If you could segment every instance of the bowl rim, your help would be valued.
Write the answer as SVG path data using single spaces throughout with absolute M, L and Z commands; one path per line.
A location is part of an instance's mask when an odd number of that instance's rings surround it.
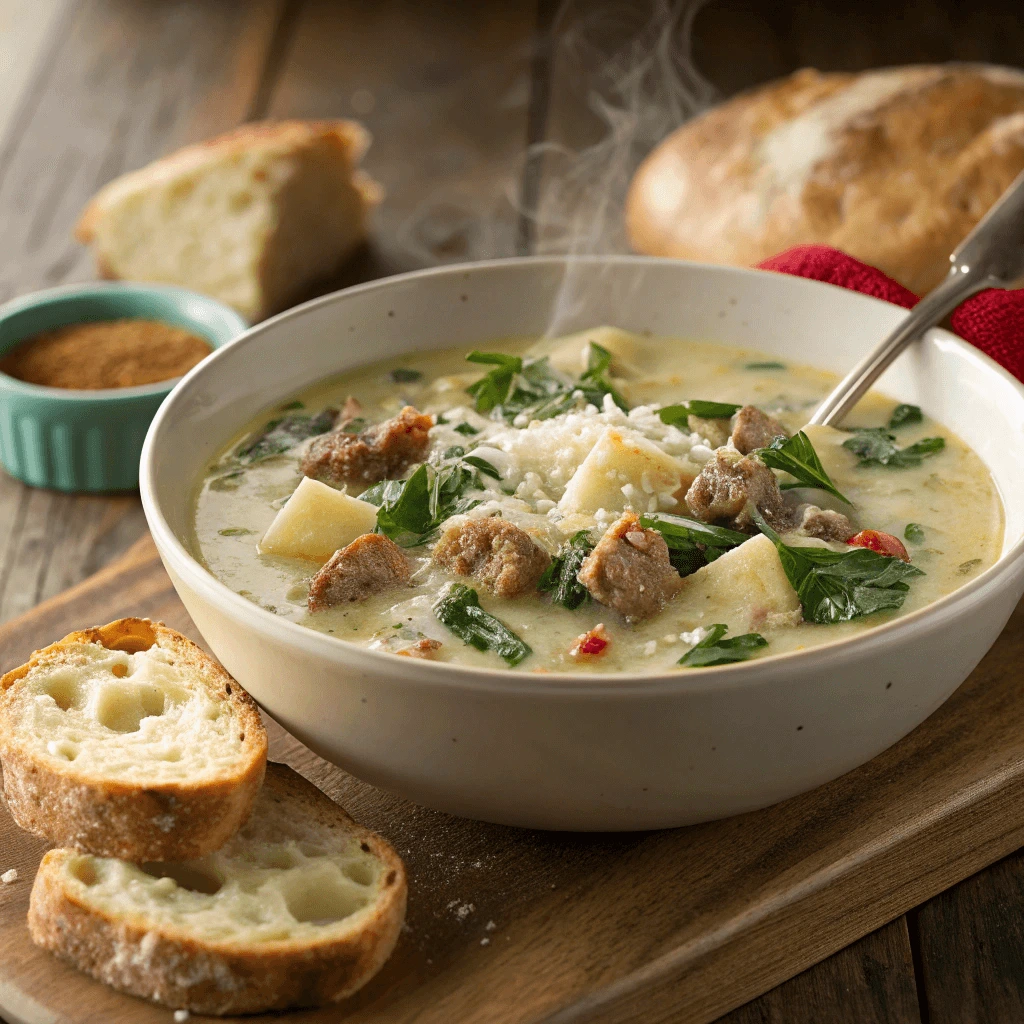
M 211 355 L 250 330 L 247 321 L 230 306 L 208 295 L 173 285 L 132 281 L 90 281 L 72 283 L 34 291 L 14 298 L 0 306 L 0 323 L 25 309 L 79 296 L 94 294 L 122 295 L 135 294 L 139 295 L 154 294 L 170 299 L 180 306 L 187 302 L 198 302 L 234 322 L 235 336 L 219 343 L 214 342 L 204 334 L 204 338 L 211 346 Z M 0 371 L 0 390 L 25 396 L 51 400 L 61 399 L 77 403 L 100 402 L 167 395 L 183 379 L 183 375 L 147 384 L 121 388 L 77 389 L 41 385 L 21 380 Z M 87 322 L 71 319 L 64 326 Z
M 644 693 L 663 695 L 737 689 L 769 683 L 775 677 L 788 674 L 796 658 L 803 672 L 858 660 L 878 649 L 907 642 L 913 634 L 925 633 L 960 617 L 959 606 L 988 596 L 1024 570 L 1024 536 L 980 575 L 928 605 L 850 637 L 828 641 L 808 649 L 783 652 L 739 663 L 654 673 L 575 673 L 559 671 L 527 671 L 404 658 L 388 652 L 369 649 L 270 612 L 226 587 L 190 553 L 168 524 L 156 496 L 154 453 L 162 426 L 193 381 L 218 359 L 228 358 L 267 331 L 320 306 L 414 280 L 458 274 L 468 275 L 528 264 L 565 267 L 574 262 L 673 266 L 685 271 L 706 271 L 743 277 L 782 277 L 810 290 L 826 289 L 898 310 L 892 303 L 829 283 L 769 271 L 634 254 L 598 256 L 516 256 L 424 268 L 351 286 L 302 303 L 259 323 L 221 347 L 182 377 L 153 419 L 144 441 L 138 485 L 147 522 L 161 559 L 206 601 L 279 643 L 303 648 L 305 653 L 383 677 L 394 676 L 444 688 L 597 697 Z M 939 337 L 952 343 L 963 355 L 1006 380 L 1024 399 L 1024 384 L 980 350 L 943 328 L 932 328 Z

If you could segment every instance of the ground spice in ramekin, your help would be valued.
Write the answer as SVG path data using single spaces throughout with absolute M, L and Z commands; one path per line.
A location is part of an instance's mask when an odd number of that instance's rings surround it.
M 213 351 L 206 340 L 185 330 L 157 321 L 140 319 L 120 320 L 73 324 L 35 335 L 20 343 L 0 360 L 0 371 L 25 382 L 46 386 L 78 390 L 91 390 L 129 387 L 161 382 L 184 374 Z

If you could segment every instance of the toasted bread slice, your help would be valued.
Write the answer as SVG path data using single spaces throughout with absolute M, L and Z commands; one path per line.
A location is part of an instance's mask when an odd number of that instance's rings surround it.
M 99 272 L 106 277 L 175 284 L 203 292 L 231 305 L 253 322 L 287 306 L 312 284 L 332 274 L 365 238 L 368 211 L 380 200 L 380 187 L 356 168 L 369 143 L 369 134 L 355 121 L 333 120 L 252 123 L 203 143 L 186 147 L 109 183 L 88 203 L 75 230 L 79 241 L 94 245 Z
M 346 812 L 286 766 L 271 763 L 253 814 L 239 834 L 217 853 L 190 863 L 136 865 L 59 848 L 46 853 L 33 886 L 28 919 L 33 940 L 94 977 L 122 991 L 202 1014 L 238 1014 L 327 1004 L 354 993 L 378 971 L 393 950 L 405 915 L 406 881 L 402 860 L 382 838 L 355 824 Z
M 7 803 L 17 824 L 55 844 L 136 861 L 181 860 L 202 856 L 219 848 L 239 829 L 250 813 L 266 767 L 267 736 L 255 703 L 223 669 L 192 642 L 167 627 L 143 619 L 129 618 L 75 633 L 33 655 L 28 663 L 0 677 L 0 754 Z

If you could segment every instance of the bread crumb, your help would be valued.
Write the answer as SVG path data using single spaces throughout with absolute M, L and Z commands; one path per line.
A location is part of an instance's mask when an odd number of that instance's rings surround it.
M 490 939 L 486 937 L 485 937 L 480 940 L 480 945 L 483 946 L 488 946 L 490 943 Z
M 7 885 L 11 884 L 17 881 L 19 877 L 18 869 L 12 868 L 0 875 L 0 883 Z
M 485 930 L 489 932 L 494 931 L 497 927 L 495 922 L 493 920 L 489 920 L 485 926 Z
M 475 905 L 472 903 L 462 903 L 457 899 L 449 902 L 447 906 L 447 910 L 452 910 L 454 914 L 460 921 L 464 921 L 469 915 L 475 911 Z
M 179 1009 L 174 1012 L 173 1018 L 176 1024 L 187 1021 L 190 1017 L 190 1012 L 186 1009 Z

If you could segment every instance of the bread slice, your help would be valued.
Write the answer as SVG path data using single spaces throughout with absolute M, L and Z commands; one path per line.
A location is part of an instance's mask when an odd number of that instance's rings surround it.
M 369 135 L 359 124 L 347 120 L 250 123 L 209 141 L 186 147 L 109 183 L 88 203 L 75 230 L 78 240 L 94 246 L 99 272 L 106 277 L 176 284 L 202 292 L 231 305 L 253 322 L 287 306 L 312 284 L 334 272 L 366 236 L 368 211 L 380 200 L 381 188 L 356 168 L 369 144 Z
M 32 655 L 28 663 L 0 677 L 0 753 L 5 794 L 12 816 L 21 827 L 56 844 L 136 861 L 190 859 L 217 850 L 236 832 L 250 814 L 266 765 L 267 737 L 256 704 L 222 668 L 193 643 L 167 627 L 143 619 L 129 618 L 75 633 Z
M 240 833 L 215 855 L 188 863 L 135 865 L 60 848 L 45 855 L 32 890 L 28 920 L 33 940 L 94 977 L 122 991 L 202 1014 L 237 1014 L 322 1005 L 348 996 L 367 982 L 387 960 L 400 934 L 406 906 L 406 877 L 401 859 L 382 838 L 355 824 L 346 812 L 286 766 L 271 763 L 253 814 Z

